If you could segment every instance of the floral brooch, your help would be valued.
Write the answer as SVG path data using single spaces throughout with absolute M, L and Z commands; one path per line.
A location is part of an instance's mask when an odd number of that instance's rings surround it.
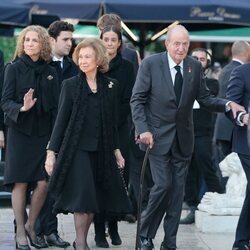
M 114 84 L 111 80 L 110 83 L 108 85 L 109 88 L 112 88 Z

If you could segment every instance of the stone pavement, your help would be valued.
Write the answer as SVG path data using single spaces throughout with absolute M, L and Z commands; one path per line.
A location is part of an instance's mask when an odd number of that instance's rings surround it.
M 234 233 L 212 234 L 202 233 L 197 230 L 194 225 L 180 225 L 177 237 L 177 244 L 179 250 L 231 250 L 234 237 Z M 14 243 L 13 222 L 13 212 L 11 208 L 0 208 L 0 250 L 11 250 L 15 249 Z M 117 247 L 110 245 L 110 250 L 134 250 L 135 246 L 136 224 L 132 224 L 125 222 L 119 222 L 119 230 L 123 243 L 121 246 Z M 58 215 L 59 223 L 59 233 L 62 238 L 72 243 L 75 237 L 73 219 L 73 215 L 69 214 L 70 215 Z M 97 250 L 102 249 L 95 246 L 93 226 L 91 224 L 88 241 L 91 250 Z M 163 238 L 163 230 L 161 225 L 158 231 L 156 238 L 154 240 L 155 250 L 159 250 L 161 242 Z M 60 249 L 61 248 L 49 247 L 50 250 Z M 67 250 L 73 249 L 73 246 L 67 248 Z M 109 243 L 111 241 L 108 239 Z

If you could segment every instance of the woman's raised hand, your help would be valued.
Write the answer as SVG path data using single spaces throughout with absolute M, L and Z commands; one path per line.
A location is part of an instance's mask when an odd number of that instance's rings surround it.
M 23 99 L 24 103 L 20 110 L 21 112 L 25 112 L 31 109 L 35 104 L 37 100 L 37 98 L 33 98 L 34 90 L 35 89 L 30 88 L 28 92 L 25 94 Z

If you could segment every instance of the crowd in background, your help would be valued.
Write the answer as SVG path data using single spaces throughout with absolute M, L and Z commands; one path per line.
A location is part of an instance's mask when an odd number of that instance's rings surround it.
M 162 243 L 161 249 L 176 249 L 176 235 L 179 223 L 190 224 L 195 222 L 195 211 L 205 191 L 224 193 L 226 180 L 221 177 L 218 163 L 233 151 L 238 153 L 248 180 L 249 176 L 249 148 L 247 144 L 246 125 L 249 121 L 247 113 L 250 89 L 246 74 L 249 67 L 250 47 L 247 42 L 237 41 L 231 47 L 232 58 L 230 62 L 222 68 L 218 62 L 213 62 L 213 52 L 203 48 L 195 48 L 189 52 L 187 73 L 182 63 L 189 48 L 188 32 L 181 25 L 176 29 L 184 36 L 175 38 L 187 41 L 184 45 L 185 56 L 179 61 L 181 69 L 169 66 L 171 74 L 167 76 L 177 86 L 177 72 L 184 87 L 185 74 L 195 72 L 195 82 L 202 78 L 203 86 L 194 85 L 193 89 L 186 90 L 192 98 L 186 102 L 187 107 L 197 97 L 189 112 L 187 130 L 188 136 L 192 136 L 192 126 L 194 126 L 194 150 L 190 145 L 186 145 L 192 152 L 182 155 L 182 147 L 174 127 L 178 127 L 179 121 L 174 125 L 165 124 L 165 118 L 159 119 L 165 111 L 161 113 L 162 106 L 172 104 L 171 90 L 165 89 L 164 82 L 157 73 L 168 59 L 172 63 L 172 40 L 175 35 L 175 30 L 166 39 L 166 46 L 169 52 L 158 66 L 160 59 L 153 56 L 143 62 L 139 69 L 141 61 L 136 50 L 126 47 L 122 39 L 121 19 L 116 14 L 106 14 L 99 19 L 97 25 L 100 31 L 100 38 L 85 38 L 74 49 L 72 59 L 69 55 L 72 48 L 74 26 L 66 22 L 58 21 L 51 24 L 48 30 L 40 26 L 29 25 L 19 35 L 13 61 L 4 66 L 3 54 L 0 52 L 1 84 L 0 136 L 0 145 L 5 162 L 5 171 L 4 180 L 6 188 L 12 192 L 12 203 L 15 219 L 14 223 L 16 249 L 29 250 L 31 245 L 36 248 L 45 248 L 49 246 L 66 247 L 71 244 L 60 237 L 57 228 L 58 224 L 56 214 L 61 213 L 73 213 L 76 236 L 72 246 L 76 249 L 88 250 L 87 236 L 90 225 L 94 222 L 96 246 L 108 249 L 107 232 L 110 237 L 112 245 L 122 245 L 122 232 L 119 233 L 119 220 L 125 220 L 131 222 L 136 222 L 139 191 L 143 194 L 143 213 L 140 237 L 142 250 L 153 250 L 152 240 L 164 213 L 169 209 L 164 220 L 165 237 Z M 236 238 L 233 249 L 249 249 L 249 226 L 245 222 L 249 216 L 249 190 L 248 190 L 236 233 Z M 169 173 L 154 169 L 170 162 L 175 167 L 172 185 L 176 188 L 171 191 L 179 198 L 171 200 L 164 198 L 169 187 L 157 186 L 158 181 L 162 184 L 165 179 L 159 180 L 159 173 L 167 176 Z M 147 165 L 143 190 L 140 190 L 139 182 L 144 153 L 139 147 L 140 143 L 148 144 L 153 148 Z M 224 98 L 244 106 L 246 111 L 238 107 L 236 121 L 224 113 L 225 100 L 216 98 Z M 190 211 L 185 218 L 180 219 L 180 214 L 173 210 L 182 210 L 182 195 Z M 160 129 L 165 125 L 171 131 L 163 141 Z M 153 213 L 163 215 L 157 217 L 157 223 L 150 223 Z M 165 147 L 170 148 L 165 157 L 159 158 Z M 177 188 L 174 182 L 179 178 L 185 182 Z M 165 145 L 169 138 L 177 138 Z M 184 99 L 180 94 L 178 103 Z M 29 203 L 29 214 L 25 212 Z M 160 100 L 171 98 L 165 103 Z M 153 85 L 157 79 L 158 88 Z M 237 88 L 236 83 L 241 87 L 241 92 Z M 168 114 L 168 118 L 172 121 L 172 116 Z M 178 172 L 177 168 L 186 170 Z M 148 127 L 143 127 L 148 121 Z

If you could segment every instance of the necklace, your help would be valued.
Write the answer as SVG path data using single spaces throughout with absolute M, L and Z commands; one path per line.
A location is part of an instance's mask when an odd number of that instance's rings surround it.
M 87 81 L 90 88 L 93 93 L 96 93 L 97 91 L 97 86 L 96 79 L 91 80 L 87 78 Z
M 93 93 L 97 93 L 97 88 L 91 88 L 91 90 Z

